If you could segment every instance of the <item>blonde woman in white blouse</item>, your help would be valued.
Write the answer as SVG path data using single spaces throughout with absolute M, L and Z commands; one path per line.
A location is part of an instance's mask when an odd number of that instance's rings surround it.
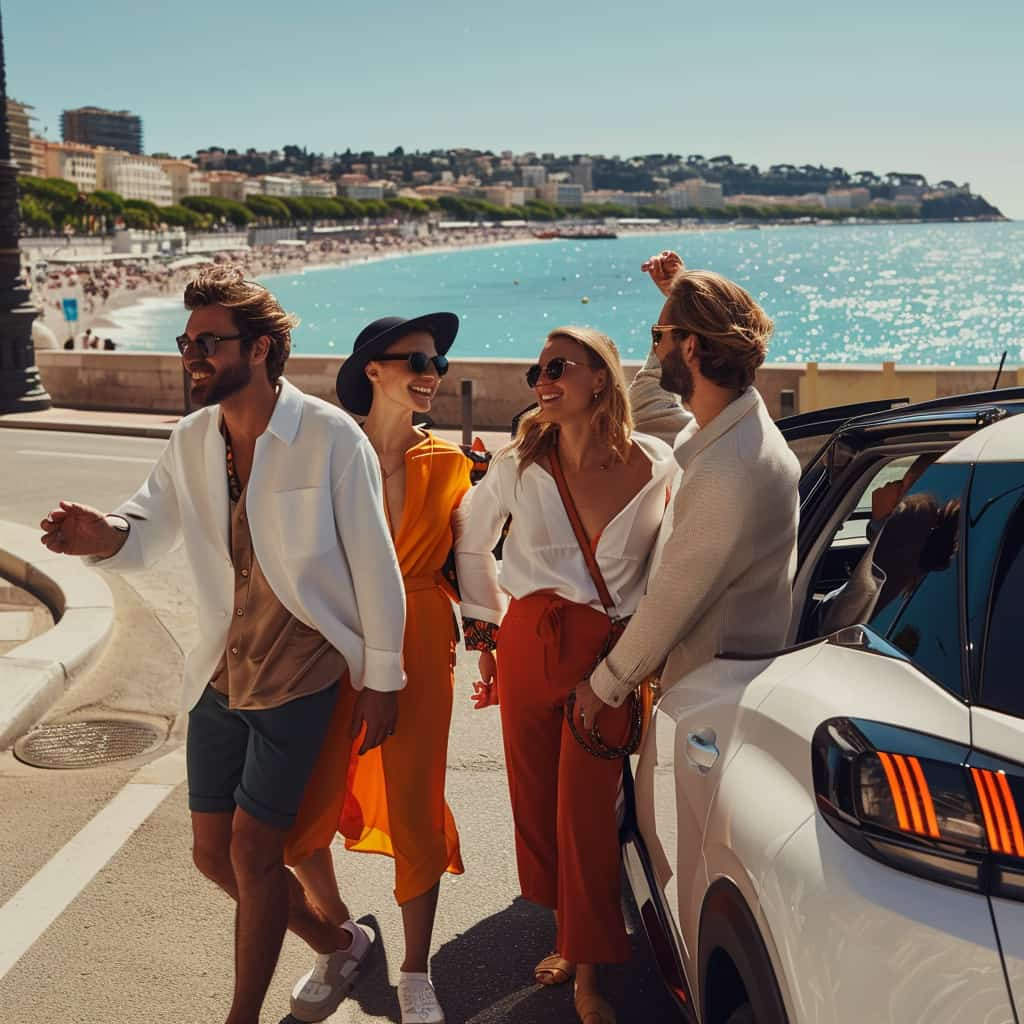
M 527 377 L 540 407 L 522 420 L 515 442 L 496 456 L 483 482 L 466 498 L 457 513 L 456 554 L 467 646 L 480 652 L 481 679 L 500 708 L 516 836 L 517 861 L 523 896 L 556 911 L 557 951 L 539 962 L 534 975 L 543 985 L 565 982 L 576 975 L 576 1009 L 583 1024 L 611 1024 L 616 1016 L 597 988 L 597 964 L 627 961 L 630 951 L 620 907 L 620 876 L 615 803 L 623 762 L 592 757 L 574 738 L 564 716 L 566 698 L 593 667 L 609 635 L 610 623 L 551 472 L 552 459 L 558 460 L 619 619 L 632 615 L 644 592 L 650 555 L 665 511 L 668 486 L 675 468 L 670 447 L 656 438 L 633 433 L 624 375 L 614 343 L 596 330 L 568 326 L 552 332 Z M 609 745 L 623 742 L 630 724 L 625 706 L 602 716 L 602 736 Z M 510 514 L 500 571 L 491 553 Z

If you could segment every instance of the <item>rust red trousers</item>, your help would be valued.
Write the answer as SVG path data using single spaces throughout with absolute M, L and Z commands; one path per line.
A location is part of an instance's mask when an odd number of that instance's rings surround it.
M 563 715 L 566 696 L 589 674 L 605 643 L 610 622 L 604 613 L 545 593 L 512 601 L 497 637 L 498 685 L 505 752 L 515 830 L 518 872 L 523 897 L 558 911 L 557 952 L 575 963 L 611 963 L 629 960 L 630 950 L 621 909 L 621 881 L 616 804 L 623 763 L 599 759 L 586 752 L 575 740 Z M 624 743 L 629 725 L 628 704 L 618 708 L 605 707 L 599 723 L 603 738 L 610 744 Z

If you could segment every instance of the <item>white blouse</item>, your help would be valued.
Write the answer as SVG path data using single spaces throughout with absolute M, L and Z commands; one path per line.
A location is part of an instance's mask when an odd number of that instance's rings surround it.
M 521 598 L 540 591 L 553 592 L 569 601 L 604 610 L 553 478 L 544 468 L 532 463 L 519 475 L 519 459 L 511 446 L 496 455 L 482 481 L 467 494 L 455 514 L 455 559 L 462 599 L 462 616 L 500 624 L 509 598 Z M 619 618 L 633 614 L 645 590 L 651 553 L 665 512 L 667 492 L 678 469 L 671 448 L 659 439 L 636 433 L 631 436 L 652 463 L 651 479 L 601 532 L 595 554 Z M 513 519 L 504 544 L 500 572 L 492 553 L 508 515 Z

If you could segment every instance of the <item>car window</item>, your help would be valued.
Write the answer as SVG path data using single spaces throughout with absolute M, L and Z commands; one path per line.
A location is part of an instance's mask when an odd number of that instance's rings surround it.
M 968 626 L 977 660 L 973 666 L 977 674 L 980 660 L 980 701 L 984 706 L 1017 716 L 1024 716 L 1024 678 L 1021 671 L 1021 637 L 1024 630 L 1024 464 L 992 464 L 978 466 L 971 490 L 967 545 L 968 587 Z
M 867 528 L 871 519 L 872 497 L 876 489 L 890 484 L 903 478 L 915 460 L 915 456 L 906 456 L 885 463 L 872 475 L 856 505 L 841 526 L 832 543 L 858 540 L 867 542 Z
M 970 469 L 966 464 L 935 464 L 928 467 L 881 525 L 874 553 L 874 588 L 867 625 L 901 651 L 924 672 L 957 696 L 963 696 L 959 591 L 959 549 L 961 529 L 961 502 Z

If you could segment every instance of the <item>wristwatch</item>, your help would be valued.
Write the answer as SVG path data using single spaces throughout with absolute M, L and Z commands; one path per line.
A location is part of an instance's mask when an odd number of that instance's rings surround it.
M 108 525 L 120 532 L 125 533 L 130 533 L 130 524 L 126 518 L 118 514 L 107 514 L 104 518 Z

